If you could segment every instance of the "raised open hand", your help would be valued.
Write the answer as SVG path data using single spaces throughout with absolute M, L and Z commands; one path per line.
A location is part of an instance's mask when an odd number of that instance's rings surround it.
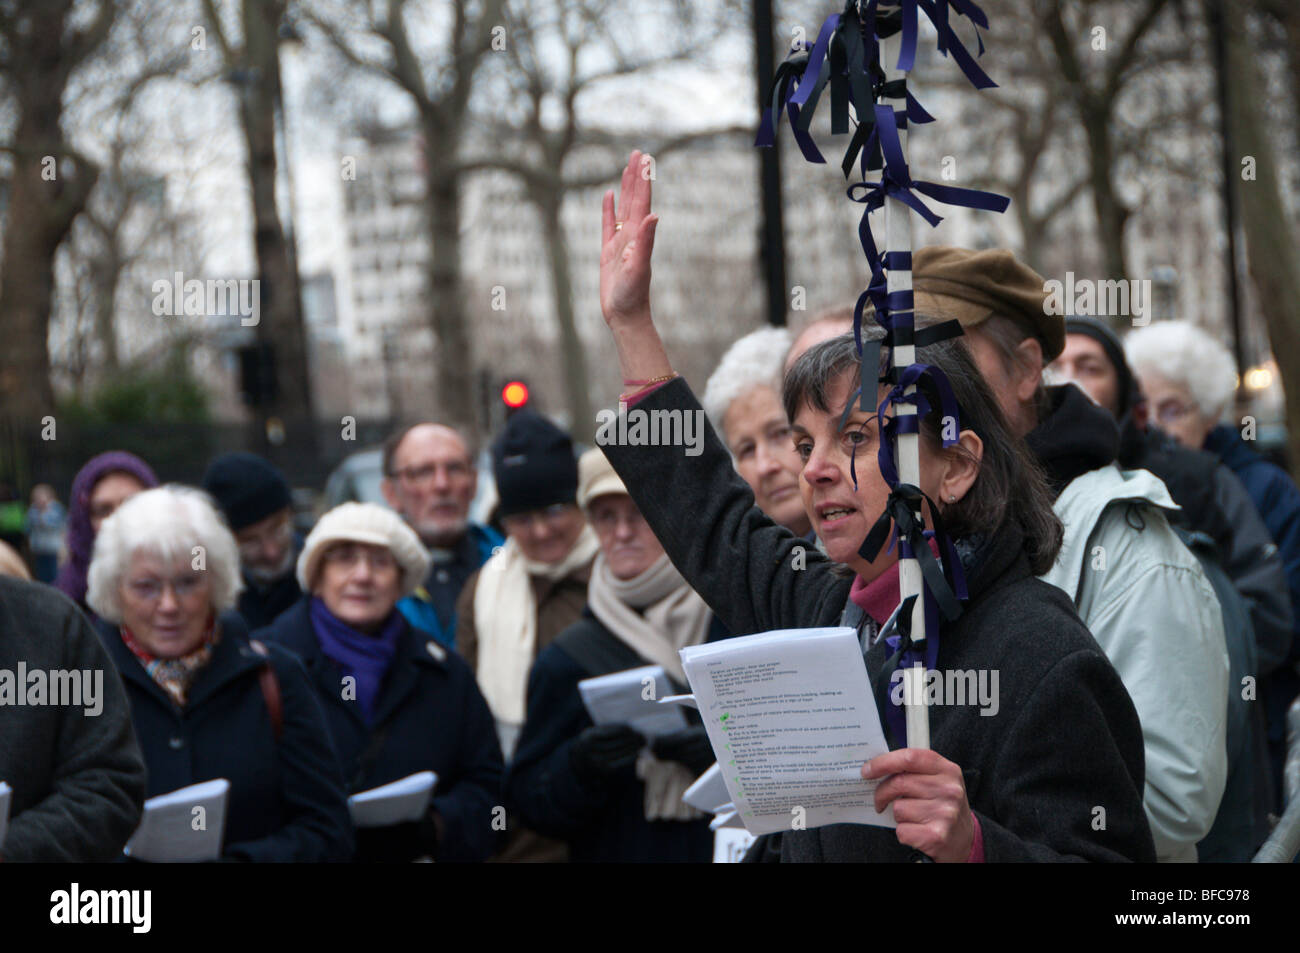
M 658 217 L 650 213 L 651 199 L 651 181 L 648 174 L 648 156 L 633 150 L 623 172 L 617 212 L 613 190 L 608 190 L 603 197 L 602 224 L 602 247 L 600 265 L 600 301 L 605 320 L 611 328 L 650 322 L 649 288 L 651 273 L 650 263 Z

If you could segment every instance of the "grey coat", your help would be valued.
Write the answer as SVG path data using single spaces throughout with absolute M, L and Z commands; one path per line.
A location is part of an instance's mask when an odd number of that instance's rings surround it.
M 961 618 L 943 629 L 936 668 L 998 672 L 998 713 L 986 717 L 973 705 L 931 708 L 931 747 L 963 769 L 969 803 L 980 822 L 986 861 L 1154 861 L 1154 847 L 1143 809 L 1143 743 L 1136 711 L 1119 677 L 1062 592 L 1032 577 L 1017 525 L 1009 521 L 974 549 L 967 575 L 971 598 Z M 839 624 L 851 583 L 811 546 L 763 515 L 711 427 L 699 456 L 686 456 L 681 447 L 606 445 L 603 449 L 676 566 L 733 633 Z M 765 843 L 781 861 L 904 861 L 913 854 L 890 829 L 856 825 L 834 825 L 807 831 L 789 831 Z M 677 378 L 639 402 L 634 409 L 697 412 L 700 406 L 684 381 Z M 875 684 L 886 660 L 886 645 L 879 640 L 865 656 L 869 675 Z
M 98 681 L 97 714 L 83 705 L 19 705 L 0 703 L 0 779 L 12 788 L 9 828 L 0 855 L 6 862 L 101 862 L 116 859 L 140 820 L 145 791 L 145 768 L 132 726 L 130 709 L 115 668 L 89 622 L 73 602 L 53 588 L 0 576 L 0 678 L 16 676 L 22 662 L 27 673 L 56 670 L 92 673 L 91 687 Z

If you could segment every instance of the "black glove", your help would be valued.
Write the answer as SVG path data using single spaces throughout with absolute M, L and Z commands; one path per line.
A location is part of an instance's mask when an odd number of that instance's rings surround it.
M 355 839 L 356 845 L 355 860 L 360 863 L 406 863 L 424 856 L 435 856 L 437 839 L 434 812 L 431 808 L 421 820 L 380 827 L 359 827 L 355 829 Z
M 635 764 L 638 754 L 646 746 L 646 740 L 641 734 L 624 724 L 610 724 L 589 727 L 579 734 L 571 744 L 569 755 L 570 765 L 580 780 L 592 785 L 604 785 L 621 773 L 625 773 Z
M 659 760 L 680 762 L 696 775 L 700 775 L 716 761 L 704 726 L 694 726 L 670 734 L 657 737 L 651 743 L 651 751 Z

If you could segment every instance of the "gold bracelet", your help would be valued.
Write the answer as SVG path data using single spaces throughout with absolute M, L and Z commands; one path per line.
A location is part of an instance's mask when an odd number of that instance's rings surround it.
M 624 393 L 619 395 L 619 404 L 625 404 L 636 398 L 641 396 L 658 384 L 671 380 L 679 376 L 676 372 L 670 374 L 661 376 L 646 381 L 644 387 L 630 394 Z

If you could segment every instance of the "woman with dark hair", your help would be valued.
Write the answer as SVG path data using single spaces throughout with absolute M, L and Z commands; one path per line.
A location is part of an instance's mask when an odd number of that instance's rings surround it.
M 87 602 L 87 575 L 93 552 L 94 542 L 100 526 L 125 500 L 142 491 L 159 486 L 158 478 L 146 462 L 127 451 L 108 451 L 91 458 L 76 475 L 72 483 L 66 527 L 67 560 L 61 568 L 54 584 L 81 607 L 94 622 L 97 618 Z
M 874 806 L 892 806 L 897 829 L 841 824 L 769 837 L 750 859 L 906 861 L 918 850 L 938 861 L 1154 860 L 1154 846 L 1142 806 L 1143 758 L 1139 720 L 1122 683 L 1062 592 L 1033 578 L 1054 560 L 1061 538 L 1042 475 L 1007 428 L 994 398 L 960 345 L 951 342 L 918 348 L 916 359 L 946 374 L 961 411 L 957 444 L 943 448 L 941 411 L 933 409 L 920 423 L 921 488 L 941 514 L 955 542 L 970 595 L 959 618 L 942 626 L 934 668 L 952 685 L 951 672 L 998 677 L 992 705 L 942 704 L 930 707 L 931 749 L 911 749 L 891 730 L 891 751 L 862 766 L 864 779 L 879 779 Z M 880 437 L 876 414 L 855 407 L 859 362 L 850 336 L 811 348 L 786 375 L 785 403 L 803 466 L 799 486 L 814 529 L 825 543 L 828 560 L 762 514 L 711 430 L 698 457 L 677 447 L 608 444 L 603 449 L 674 563 L 733 633 L 857 621 L 866 646 L 865 665 L 874 683 L 889 666 L 891 614 L 898 601 L 896 546 L 866 557 L 858 551 L 890 494 L 876 460 Z M 693 394 L 672 371 L 649 311 L 649 264 L 657 218 L 650 214 L 650 183 L 639 174 L 640 154 L 634 152 L 623 175 L 621 214 L 616 217 L 612 191 L 604 199 L 601 305 L 629 386 L 650 388 L 626 395 L 630 411 L 700 412 Z M 864 325 L 864 336 L 880 338 L 879 329 Z M 877 405 L 889 389 L 883 386 L 869 403 Z

